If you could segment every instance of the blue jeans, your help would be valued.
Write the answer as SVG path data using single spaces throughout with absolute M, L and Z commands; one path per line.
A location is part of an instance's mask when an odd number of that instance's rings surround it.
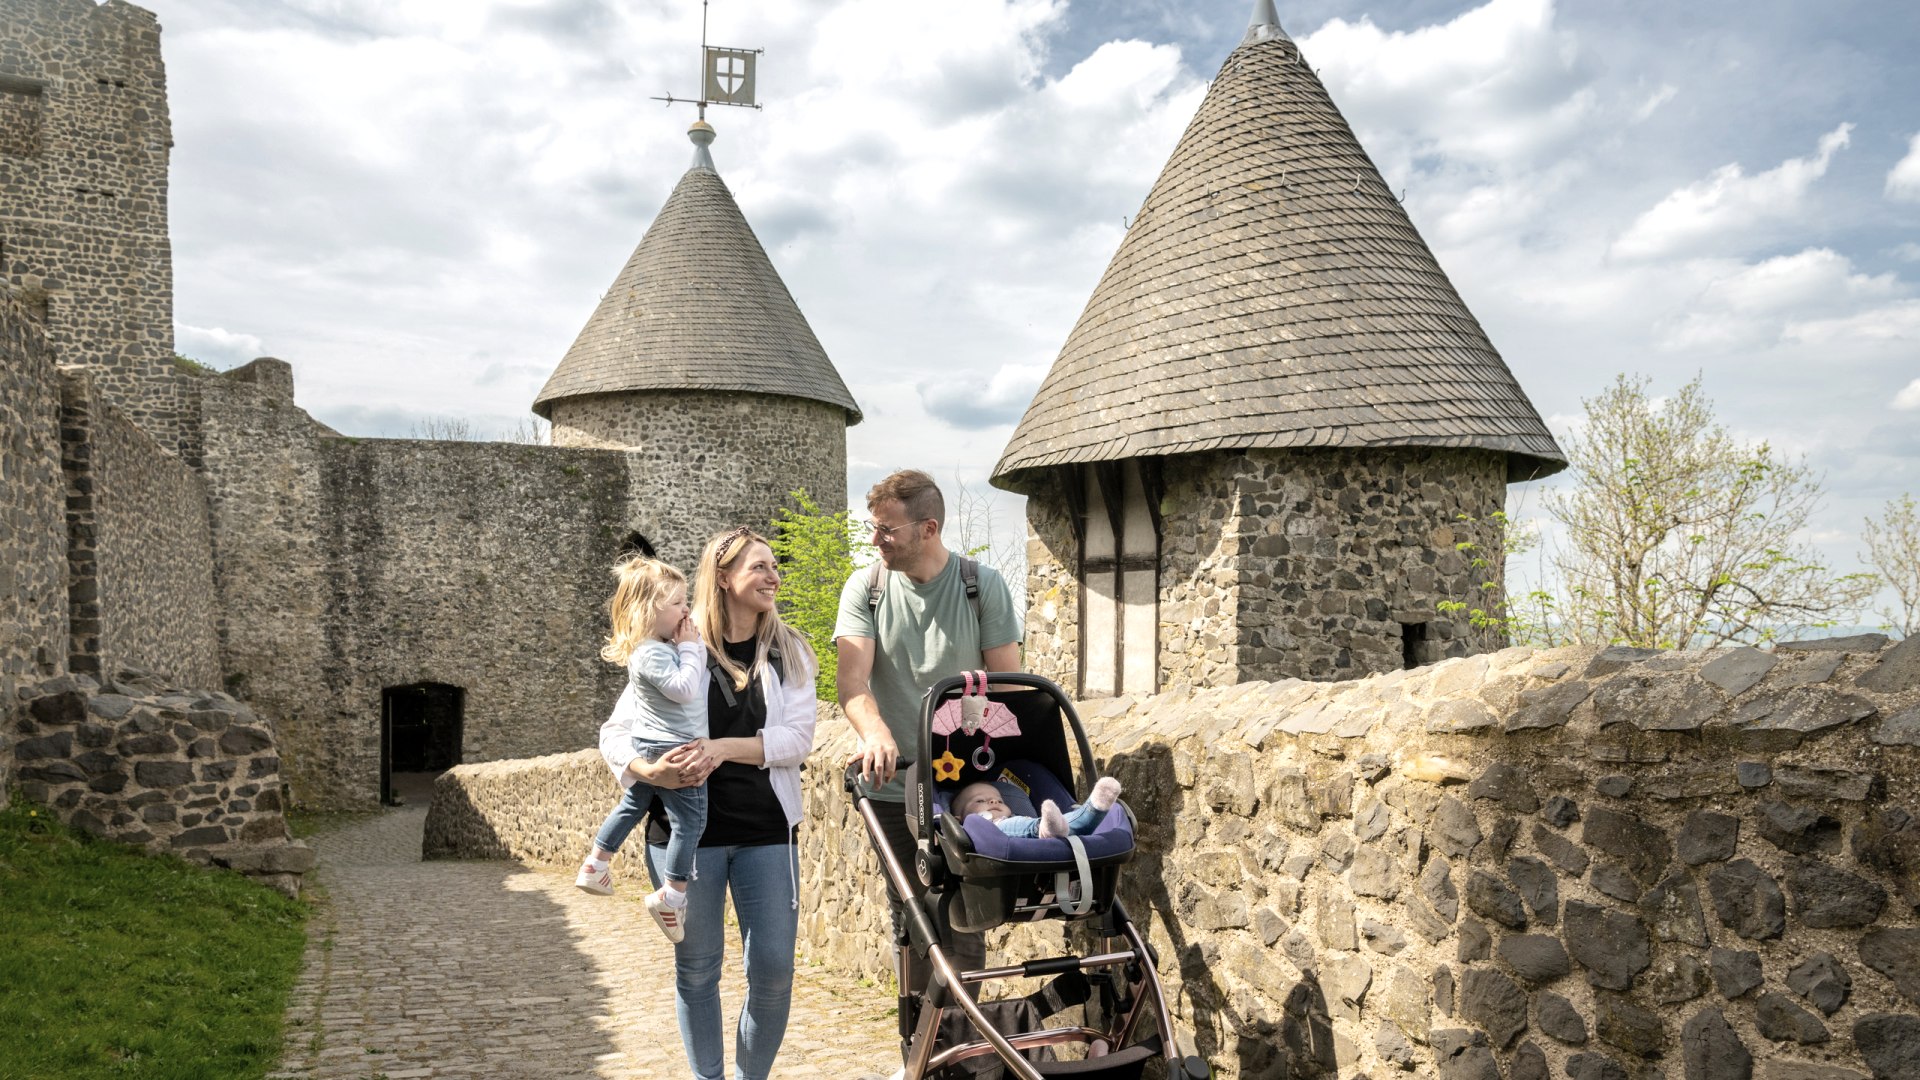
M 669 880 L 687 882 L 694 876 L 696 843 L 705 829 L 707 794 L 705 785 L 676 789 L 657 788 L 643 781 L 637 781 L 628 788 L 595 837 L 596 847 L 609 852 L 617 852 L 644 816 L 654 796 L 659 796 L 671 828 L 671 839 L 664 849 L 665 875 Z M 649 762 L 682 744 L 633 739 L 635 754 Z
M 1104 812 L 1096 809 L 1090 803 L 1084 803 L 1065 813 L 1064 816 L 1070 835 L 1086 835 L 1105 817 Z M 1038 838 L 1039 817 L 1015 816 L 993 821 L 994 825 L 1005 835 L 1016 838 Z
M 719 989 L 724 952 L 723 908 L 729 887 L 742 938 L 746 991 L 735 1030 L 735 1080 L 767 1080 L 788 1024 L 798 920 L 795 902 L 796 848 L 789 844 L 699 848 L 700 876 L 689 885 L 685 939 L 675 946 L 676 1012 L 688 1061 L 696 1080 L 725 1080 L 721 1005 Z M 654 858 L 664 848 L 648 847 L 648 868 L 658 882 Z

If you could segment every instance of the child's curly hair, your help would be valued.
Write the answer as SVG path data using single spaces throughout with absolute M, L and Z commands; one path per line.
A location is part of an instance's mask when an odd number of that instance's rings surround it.
M 611 633 L 600 652 L 602 658 L 612 663 L 625 664 L 650 633 L 655 621 L 676 587 L 684 587 L 687 580 L 681 571 L 661 561 L 635 553 L 624 558 L 612 568 L 617 584 L 609 603 Z

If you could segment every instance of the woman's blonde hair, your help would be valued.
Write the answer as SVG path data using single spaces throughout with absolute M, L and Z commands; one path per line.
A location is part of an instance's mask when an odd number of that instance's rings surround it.
M 656 620 L 677 587 L 686 586 L 686 576 L 672 566 L 644 555 L 634 554 L 621 559 L 612 569 L 617 584 L 608 606 L 611 632 L 599 654 L 611 663 L 624 664 L 649 635 Z
M 777 609 L 760 614 L 754 629 L 755 657 L 750 668 L 743 668 L 726 653 L 726 605 L 719 579 L 757 544 L 772 549 L 768 540 L 744 526 L 713 536 L 705 546 L 698 568 L 693 618 L 714 660 L 731 678 L 736 690 L 744 690 L 765 663 L 772 649 L 781 653 L 781 678 L 788 686 L 802 680 L 811 682 L 817 670 L 817 659 L 807 639 L 780 619 Z

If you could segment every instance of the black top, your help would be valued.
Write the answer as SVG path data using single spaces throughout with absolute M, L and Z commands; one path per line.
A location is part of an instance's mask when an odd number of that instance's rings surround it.
M 794 836 L 764 768 L 736 762 L 724 762 L 707 778 L 707 822 L 699 847 L 768 845 L 794 842 Z M 719 678 L 710 678 L 708 708 L 709 738 L 754 738 L 766 724 L 766 705 L 760 678 L 751 680 L 745 691 L 734 692 L 731 706 Z M 657 797 L 650 811 L 649 844 L 664 844 L 671 833 Z M 757 643 L 751 640 L 722 643 L 728 656 L 743 667 L 752 665 Z

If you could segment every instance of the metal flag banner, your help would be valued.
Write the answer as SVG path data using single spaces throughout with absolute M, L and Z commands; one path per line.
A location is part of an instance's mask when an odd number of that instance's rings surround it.
M 755 65 L 757 50 L 713 47 L 705 47 L 705 74 L 703 96 L 707 103 L 733 105 L 751 107 L 755 106 Z

